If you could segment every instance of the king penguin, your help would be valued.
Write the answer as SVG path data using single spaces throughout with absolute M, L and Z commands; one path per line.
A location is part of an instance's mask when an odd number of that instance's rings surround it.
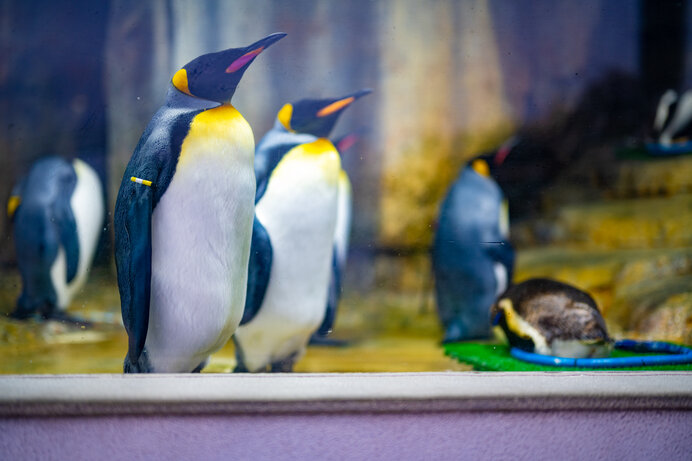
M 342 168 L 339 174 L 337 214 L 334 237 L 334 247 L 331 266 L 331 271 L 325 316 L 321 325 L 311 338 L 309 343 L 327 346 L 344 346 L 346 342 L 327 338 L 333 328 L 342 291 L 342 278 L 345 270 L 350 237 L 353 202 L 352 187 L 350 179 L 346 171 Z M 350 133 L 337 139 L 334 144 L 342 159 L 345 152 L 357 142 L 358 134 Z
M 511 345 L 528 352 L 572 358 L 605 357 L 609 355 L 611 344 L 607 331 L 605 322 L 593 298 L 588 294 L 570 285 L 553 280 L 536 278 L 527 280 L 506 290 L 493 305 L 491 311 L 492 323 L 501 327 Z
M 8 203 L 8 215 L 12 221 L 17 260 L 22 282 L 22 291 L 12 316 L 21 319 L 37 314 L 46 319 L 79 321 L 64 312 L 74 296 L 82 287 L 87 277 L 104 223 L 104 205 L 102 184 L 95 171 L 84 161 L 76 159 L 71 162 L 57 157 L 45 157 L 34 163 L 26 177 L 16 185 Z
M 676 144 L 680 144 L 687 143 L 692 135 L 692 90 L 687 90 L 679 96 L 675 91 L 671 89 L 665 92 L 662 96 L 657 107 L 653 130 L 653 134 L 659 144 L 668 148 Z
M 444 331 L 443 343 L 488 337 L 490 333 L 490 309 L 497 296 L 505 290 L 512 278 L 514 251 L 508 239 L 509 228 L 508 207 L 501 190 L 491 176 L 489 166 L 484 159 L 476 158 L 463 168 L 459 176 L 451 187 L 441 206 L 432 251 L 432 263 L 437 309 Z
M 304 353 L 310 337 L 320 326 L 325 318 L 329 284 L 334 266 L 334 245 L 339 195 L 339 179 L 342 171 L 340 157 L 335 147 L 327 138 L 342 111 L 371 90 L 362 90 L 339 98 L 321 99 L 306 99 L 284 105 L 279 112 L 275 125 L 258 144 L 255 162 L 257 181 L 257 200 L 250 263 L 247 301 L 241 325 L 234 335 L 237 363 L 236 371 L 261 372 L 268 368 L 275 372 L 291 372 L 294 364 Z
M 114 220 L 116 262 L 123 320 L 129 337 L 128 350 L 124 363 L 124 372 L 188 372 L 202 370 L 210 354 L 223 347 L 237 327 L 243 312 L 255 199 L 254 138 L 249 124 L 231 104 L 231 99 L 244 72 L 260 53 L 286 35 L 277 32 L 243 48 L 235 48 L 203 55 L 190 62 L 174 74 L 164 104 L 148 124 L 126 168 L 117 198 Z

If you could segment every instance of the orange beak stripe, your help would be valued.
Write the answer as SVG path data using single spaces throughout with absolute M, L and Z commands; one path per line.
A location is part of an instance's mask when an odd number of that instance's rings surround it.
M 347 97 L 349 98 L 342 99 L 334 102 L 324 107 L 317 112 L 317 117 L 323 117 L 334 113 L 342 109 L 352 103 L 356 99 L 353 97 Z

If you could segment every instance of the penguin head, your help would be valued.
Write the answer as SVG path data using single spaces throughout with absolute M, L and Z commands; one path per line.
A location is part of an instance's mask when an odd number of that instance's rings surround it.
M 504 311 L 503 309 L 499 307 L 497 303 L 494 303 L 491 307 L 490 313 L 491 323 L 492 326 L 498 326 L 503 318 L 504 316 Z
M 328 136 L 342 112 L 357 99 L 370 93 L 373 90 L 367 89 L 363 89 L 351 94 L 346 95 L 338 98 L 316 99 L 305 99 L 284 105 L 279 112 L 277 118 L 286 130 L 292 132 L 310 134 L 319 138 Z
M 512 136 L 511 138 L 504 142 L 492 157 L 492 161 L 494 166 L 499 167 L 503 164 L 507 157 L 512 151 L 518 145 L 521 140 L 519 136 Z
M 514 302 L 510 297 L 502 296 L 492 305 L 490 312 L 491 324 L 494 327 L 500 327 L 510 344 L 515 347 L 531 352 L 535 350 L 537 345 L 544 346 L 546 342 L 545 337 L 536 329 L 531 327 L 520 315 L 515 309 Z
M 482 154 L 472 159 L 469 164 L 470 166 L 475 172 L 484 177 L 493 177 L 495 172 L 497 172 L 509 155 L 516 147 L 520 143 L 520 138 L 517 136 L 513 136 L 502 144 L 496 151 Z
M 479 175 L 487 178 L 491 177 L 490 170 L 488 163 L 485 159 L 479 158 L 475 158 L 471 163 L 471 168 Z
M 274 33 L 244 48 L 233 48 L 200 56 L 188 63 L 175 73 L 171 82 L 174 87 L 181 92 L 194 97 L 224 103 L 229 103 L 245 71 L 256 57 L 265 49 L 285 36 L 285 33 Z

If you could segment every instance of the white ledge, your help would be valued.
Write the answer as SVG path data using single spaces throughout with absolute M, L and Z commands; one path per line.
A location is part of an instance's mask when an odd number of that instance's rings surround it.
M 521 411 L 525 410 L 692 409 L 692 372 L 625 372 L 488 373 L 460 372 L 438 373 L 312 374 L 156 375 L 20 375 L 0 376 L 0 415 L 101 414 L 221 413 L 322 412 L 345 411 L 349 412 L 454 411 Z

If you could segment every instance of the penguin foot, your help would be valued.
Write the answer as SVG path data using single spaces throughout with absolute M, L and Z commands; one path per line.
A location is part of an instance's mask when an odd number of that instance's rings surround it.
M 18 320 L 26 320 L 33 317 L 35 312 L 17 307 L 16 309 L 9 314 L 7 315 L 11 318 Z
M 63 311 L 53 310 L 52 312 L 46 313 L 41 314 L 41 319 L 46 320 L 58 321 L 58 322 L 71 324 L 75 326 L 87 328 L 92 326 L 91 322 L 69 314 Z
M 465 338 L 462 330 L 456 323 L 452 323 L 446 328 L 444 336 L 442 340 L 442 344 L 447 344 L 461 341 Z
M 482 332 L 477 330 L 472 332 L 466 330 L 456 323 L 452 323 L 446 328 L 444 336 L 442 340 L 442 344 L 446 344 L 463 341 L 483 339 L 487 339 L 491 336 L 489 331 Z
M 202 362 L 195 368 L 190 372 L 192 373 L 200 373 L 208 363 L 209 360 L 207 359 Z
M 293 353 L 285 359 L 272 363 L 270 369 L 271 373 L 288 373 L 292 372 L 297 357 L 297 353 Z
M 154 371 L 149 361 L 148 356 L 146 349 L 143 349 L 141 354 L 136 360 L 132 360 L 129 351 L 124 361 L 123 369 L 124 373 L 153 373 Z
M 239 361 L 236 366 L 233 370 L 233 373 L 249 373 L 249 371 L 243 363 Z

